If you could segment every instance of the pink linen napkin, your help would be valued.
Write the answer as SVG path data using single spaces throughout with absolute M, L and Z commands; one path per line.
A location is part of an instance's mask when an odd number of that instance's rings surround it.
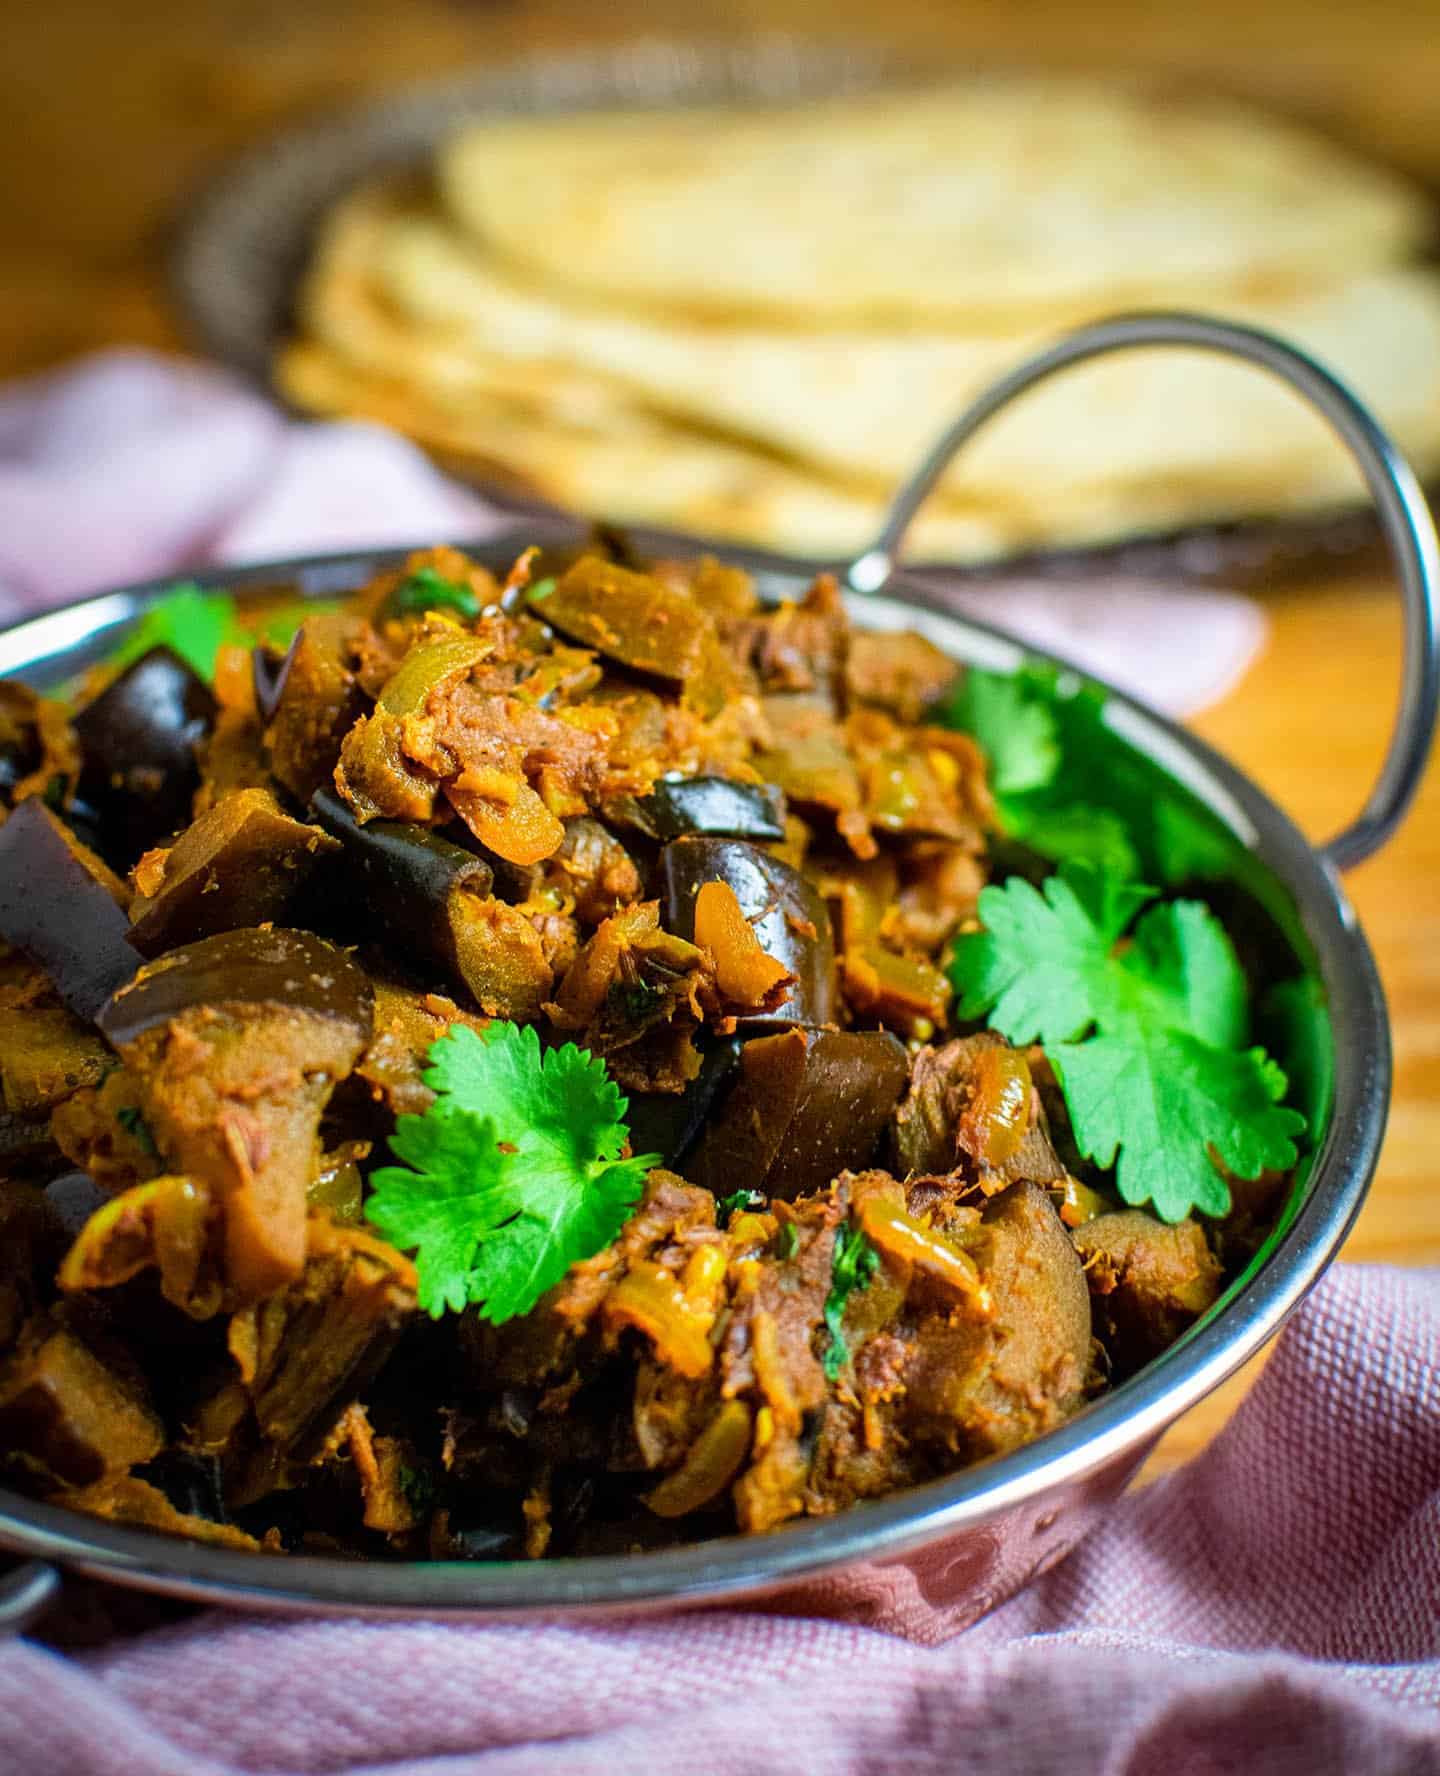
M 1440 1772 L 1440 1272 L 1340 1266 L 1294 1320 L 1230 1426 L 1188 1467 L 1121 1501 L 1086 1543 L 1030 1588 L 945 1645 L 926 1646 L 845 1622 L 737 1610 L 603 1626 L 277 1621 L 210 1614 L 73 1659 L 21 1641 L 0 1649 L 0 1771 L 13 1776 L 544 1776 L 746 1776 L 780 1770 L 818 1776 L 938 1776 L 958 1769 L 1037 1776 L 1343 1775 Z
M 609 1626 L 264 1621 L 211 1613 L 73 1658 L 25 1641 L 0 1646 L 0 1776 L 272 1776 L 366 1770 L 371 1776 L 668 1771 L 854 1773 L 972 1770 L 1036 1772 L 1440 1771 L 1440 1273 L 1347 1269 L 1334 1273 L 1295 1322 L 1230 1428 L 1191 1467 L 1120 1503 L 1094 1536 L 1056 1570 L 957 1638 L 932 1646 L 851 1622 L 738 1610 Z M 305 550 L 480 536 L 507 522 L 435 473 L 410 446 L 373 426 L 300 426 L 217 372 L 134 353 L 117 353 L 0 396 L 0 621 L 106 584 Z M 1182 714 L 1224 691 L 1260 646 L 1264 619 L 1241 597 L 1126 584 L 967 588 L 956 597 Z
M 220 371 L 135 351 L 113 351 L 0 395 L 0 624 L 65 597 L 183 570 L 339 548 L 479 538 L 515 523 L 439 475 L 418 450 L 382 428 L 366 424 L 301 424 Z M 1234 594 L 1145 583 L 1129 577 L 1098 582 L 971 585 L 953 590 L 956 604 L 1059 653 L 1171 714 L 1188 714 L 1221 696 L 1244 672 L 1264 640 L 1265 620 L 1254 602 Z

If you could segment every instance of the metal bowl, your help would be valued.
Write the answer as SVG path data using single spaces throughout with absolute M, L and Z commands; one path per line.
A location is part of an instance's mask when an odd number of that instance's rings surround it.
M 1203 1320 L 1155 1362 L 1039 1441 L 950 1477 L 758 1538 L 731 1537 L 648 1554 L 535 1562 L 368 1564 L 230 1552 L 95 1520 L 0 1489 L 0 1546 L 26 1558 L 0 1587 L 0 1626 L 20 1627 L 44 1608 L 57 1588 L 59 1566 L 125 1585 L 250 1609 L 498 1616 L 617 1613 L 763 1595 L 861 1620 L 902 1620 L 918 1635 L 939 1638 L 957 1631 L 1063 1556 L 1125 1486 L 1165 1428 L 1255 1354 L 1278 1329 L 1335 1256 L 1362 1203 L 1379 1154 L 1391 1081 L 1389 1026 L 1374 962 L 1337 873 L 1372 853 L 1399 824 L 1424 768 L 1437 713 L 1436 538 L 1411 473 L 1362 407 L 1320 367 L 1271 337 L 1193 316 L 1133 316 L 1079 331 L 1015 372 L 961 418 L 898 497 L 881 538 L 849 571 L 852 614 L 870 628 L 916 627 L 959 659 L 1005 669 L 1034 654 L 990 627 L 958 617 L 893 566 L 908 521 L 953 453 L 1006 402 L 1064 365 L 1127 346 L 1180 345 L 1237 355 L 1280 375 L 1316 405 L 1355 452 L 1370 486 L 1405 592 L 1407 650 L 1400 720 L 1378 782 L 1358 821 L 1318 851 L 1266 795 L 1212 749 L 1117 691 L 1109 691 L 1105 717 L 1116 732 L 1206 804 L 1226 827 L 1321 978 L 1332 1017 L 1335 1057 L 1334 1108 L 1288 1223 Z M 0 634 L 0 673 L 53 684 L 105 652 L 165 586 L 152 584 L 93 597 Z M 200 576 L 203 582 L 239 591 L 293 581 L 306 596 L 331 596 L 359 585 L 400 553 L 367 550 Z M 797 564 L 733 550 L 769 597 L 799 594 L 809 576 Z M 471 547 L 480 561 L 504 568 L 521 542 L 572 537 L 576 530 L 544 523 Z

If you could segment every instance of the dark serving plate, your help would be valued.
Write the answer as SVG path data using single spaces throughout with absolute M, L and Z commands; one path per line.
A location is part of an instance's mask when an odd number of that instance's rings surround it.
M 881 539 L 848 572 L 854 617 L 869 628 L 915 627 L 958 659 L 1010 670 L 1027 654 L 998 630 L 951 614 L 936 595 L 893 567 L 905 527 L 949 457 L 1007 400 L 1058 368 L 1120 347 L 1176 344 L 1237 355 L 1283 377 L 1312 400 L 1354 450 L 1369 483 L 1405 592 L 1407 651 L 1400 721 L 1374 792 L 1356 823 L 1318 851 L 1264 793 L 1210 748 L 1118 691 L 1108 691 L 1104 717 L 1116 736 L 1208 808 L 1296 961 L 1319 978 L 1328 1006 L 1335 1059 L 1332 1110 L 1275 1232 L 1210 1313 L 1159 1359 L 1035 1443 L 947 1478 L 761 1537 L 730 1537 L 652 1553 L 533 1562 L 374 1564 L 232 1552 L 101 1522 L 0 1489 L 0 1545 L 25 1559 L 0 1587 L 0 1626 L 21 1627 L 52 1599 L 61 1566 L 125 1585 L 252 1609 L 488 1615 L 625 1612 L 768 1594 L 861 1619 L 900 1611 L 937 1638 L 962 1627 L 1063 1556 L 1125 1487 L 1164 1429 L 1251 1357 L 1275 1333 L 1334 1258 L 1362 1203 L 1380 1151 L 1391 1080 L 1389 1025 L 1374 962 L 1338 874 L 1378 849 L 1403 817 L 1427 759 L 1437 709 L 1436 535 L 1414 479 L 1361 406 L 1320 367 L 1271 337 L 1190 316 L 1135 316 L 1081 330 L 1014 374 L 965 414 L 899 496 Z M 96 596 L 0 633 L 0 670 L 42 686 L 60 682 L 109 649 L 166 587 L 152 584 Z M 239 594 L 289 581 L 305 596 L 328 597 L 358 586 L 402 551 L 319 556 L 200 577 Z M 727 557 L 754 570 L 764 596 L 797 596 L 805 582 L 793 565 L 732 549 Z M 549 523 L 472 546 L 478 560 L 504 568 L 521 542 L 573 539 L 577 529 Z

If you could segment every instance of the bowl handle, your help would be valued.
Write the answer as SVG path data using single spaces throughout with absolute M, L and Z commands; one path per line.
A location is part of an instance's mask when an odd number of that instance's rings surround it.
M 896 495 L 877 540 L 848 570 L 849 587 L 860 594 L 880 591 L 895 570 L 904 536 L 919 508 L 963 445 L 1014 398 L 1073 364 L 1133 347 L 1189 347 L 1241 358 L 1280 377 L 1315 407 L 1349 448 L 1368 485 L 1400 583 L 1404 609 L 1402 684 L 1397 720 L 1380 773 L 1359 816 L 1320 849 L 1321 857 L 1338 871 L 1354 866 L 1375 853 L 1398 827 L 1416 793 L 1430 751 L 1440 696 L 1440 658 L 1437 641 L 1440 552 L 1431 515 L 1415 474 L 1365 405 L 1327 369 L 1302 351 L 1267 332 L 1197 314 L 1158 312 L 1124 315 L 1079 328 L 1011 371 L 978 397 L 948 429 Z
M 27 1560 L 5 1573 L 0 1579 L 0 1636 L 22 1633 L 48 1611 L 60 1594 L 61 1578 L 57 1568 L 40 1560 Z

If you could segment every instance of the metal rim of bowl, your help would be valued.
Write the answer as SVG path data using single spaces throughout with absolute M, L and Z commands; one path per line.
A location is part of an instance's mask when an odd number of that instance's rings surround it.
M 535 1562 L 358 1564 L 304 1556 L 277 1557 L 212 1548 L 149 1531 L 104 1523 L 0 1489 L 0 1547 L 117 1583 L 248 1609 L 517 1616 L 682 1605 L 768 1591 L 866 1560 L 894 1559 L 1082 1478 L 1150 1440 L 1259 1351 L 1324 1272 L 1361 1207 L 1378 1158 L 1388 1105 L 1392 1058 L 1385 1004 L 1374 960 L 1335 871 L 1270 797 L 1213 749 L 1113 687 L 1102 686 L 1126 738 L 1206 800 L 1291 897 L 1316 957 L 1331 1011 L 1336 1064 L 1332 1115 L 1296 1215 L 1257 1274 L 1232 1286 L 1210 1315 L 1151 1365 L 1036 1442 L 949 1477 L 758 1537 L 733 1537 L 656 1552 Z M 0 632 L 0 675 L 65 659 L 170 589 L 170 579 L 99 595 Z M 854 604 L 860 622 L 893 607 L 937 637 L 945 634 L 956 657 L 1001 665 L 1026 657 L 1065 662 L 946 609 L 940 597 L 901 574 Z M 312 597 L 338 593 L 378 568 L 404 558 L 405 550 L 359 550 L 195 575 L 201 586 L 234 589 L 295 581 Z M 540 522 L 467 547 L 479 560 L 508 562 L 517 547 L 554 528 Z M 729 550 L 726 558 L 756 569 L 763 584 L 795 576 L 799 565 L 753 551 Z M 31 1606 L 46 1588 L 31 1584 Z

